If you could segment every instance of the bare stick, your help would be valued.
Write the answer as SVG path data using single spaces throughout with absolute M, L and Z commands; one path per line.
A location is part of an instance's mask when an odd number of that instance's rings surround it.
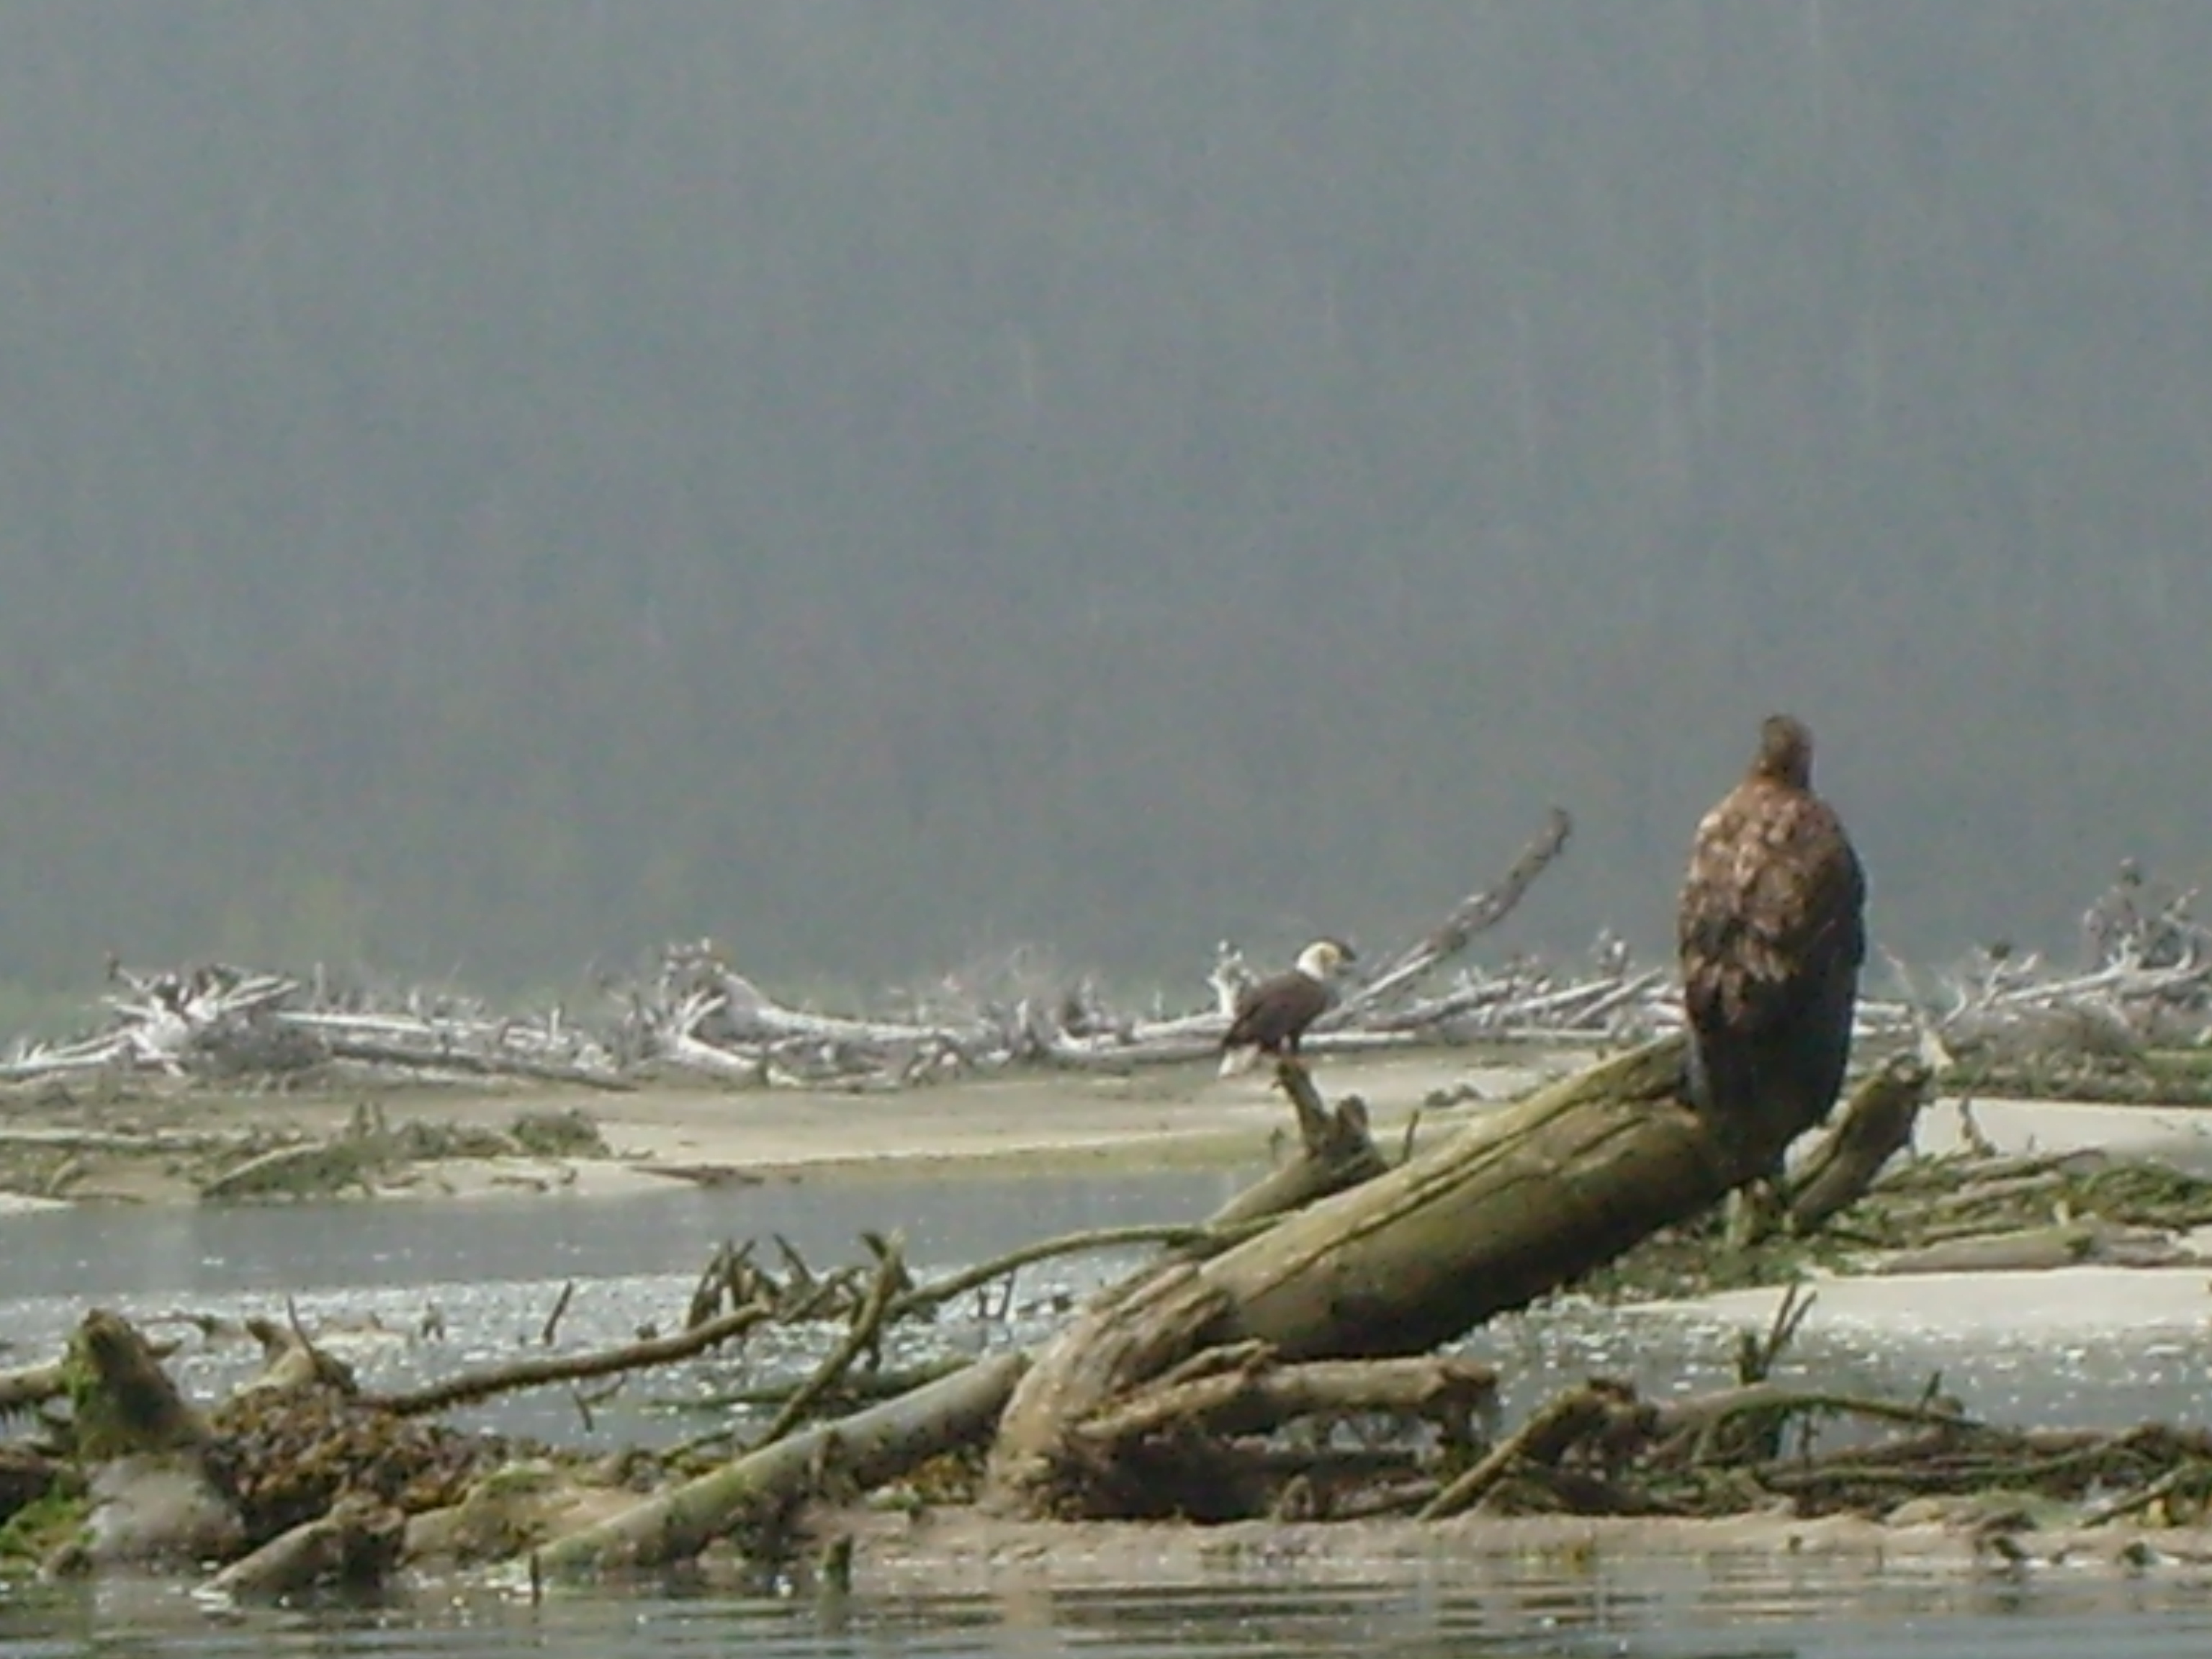
M 1632 1395 L 1620 1385 L 1594 1379 L 1563 1392 L 1531 1414 L 1517 1431 L 1436 1495 L 1420 1510 L 1421 1520 L 1445 1519 L 1480 1503 L 1522 1462 L 1553 1466 L 1577 1443 L 1607 1428 L 1625 1413 L 1637 1409 Z
M 1246 1222 L 1208 1224 L 1154 1224 L 1099 1229 L 1069 1234 L 1027 1245 L 943 1278 L 904 1291 L 893 1300 L 887 1313 L 887 1323 L 927 1311 L 972 1291 L 1011 1275 L 1021 1267 L 1064 1256 L 1153 1243 L 1190 1252 L 1227 1247 L 1261 1230 L 1267 1218 Z
M 466 1374 L 413 1391 L 362 1397 L 364 1407 L 402 1416 L 424 1415 L 524 1389 L 639 1370 L 693 1357 L 770 1321 L 775 1310 L 763 1304 L 752 1304 L 674 1335 L 648 1339 L 615 1348 L 580 1355 L 526 1359 Z
M 574 1281 L 571 1279 L 564 1284 L 542 1328 L 540 1340 L 542 1346 L 551 1346 L 555 1340 L 558 1324 L 571 1300 L 575 1288 Z
M 896 1237 L 879 1244 L 878 1271 L 866 1297 L 855 1313 L 847 1335 L 836 1350 L 823 1360 L 810 1378 L 785 1401 L 754 1449 L 781 1439 L 799 1423 L 815 1402 L 840 1382 L 858 1356 L 878 1344 L 898 1287 L 906 1282 L 902 1250 Z

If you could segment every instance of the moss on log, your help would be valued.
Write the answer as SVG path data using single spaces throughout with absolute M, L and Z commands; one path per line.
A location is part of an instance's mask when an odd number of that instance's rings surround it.
M 107 1310 L 89 1310 L 70 1340 L 64 1371 L 72 1410 L 75 1454 L 80 1464 L 88 1466 L 132 1455 L 200 1449 L 208 1436 L 204 1419 L 182 1399 L 147 1342 L 128 1322 Z

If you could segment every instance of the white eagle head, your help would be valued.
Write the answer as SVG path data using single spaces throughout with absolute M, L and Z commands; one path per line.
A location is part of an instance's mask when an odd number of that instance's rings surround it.
M 1357 960 L 1357 954 L 1349 945 L 1334 939 L 1322 939 L 1310 944 L 1297 958 L 1296 966 L 1300 972 L 1313 979 L 1325 982 L 1333 980 L 1345 966 Z

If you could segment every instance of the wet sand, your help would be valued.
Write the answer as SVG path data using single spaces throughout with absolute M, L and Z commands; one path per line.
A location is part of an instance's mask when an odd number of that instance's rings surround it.
M 0 1148 L 67 1147 L 77 1164 L 58 1201 L 189 1202 L 196 1189 L 185 1169 L 195 1146 L 247 1137 L 340 1136 L 362 1101 L 373 1098 L 393 1128 L 410 1120 L 451 1127 L 505 1130 L 520 1113 L 580 1112 L 596 1123 L 613 1157 L 445 1158 L 415 1167 L 379 1189 L 386 1197 L 609 1196 L 690 1183 L 914 1173 L 917 1167 L 1003 1173 L 1012 1168 L 1066 1173 L 1261 1164 L 1293 1125 L 1290 1109 L 1264 1070 L 1220 1079 L 1210 1066 L 1181 1065 L 1112 1076 L 1058 1073 L 957 1083 L 896 1092 L 650 1089 L 623 1093 L 555 1090 L 431 1091 L 299 1097 L 185 1092 L 107 1103 L 18 1100 L 0 1118 Z M 1573 1054 L 1532 1054 L 1509 1066 L 1467 1052 L 1437 1051 L 1413 1055 L 1320 1060 L 1316 1081 L 1331 1100 L 1355 1092 L 1367 1102 L 1377 1137 L 1395 1144 L 1418 1114 L 1425 1134 L 1447 1133 L 1488 1102 L 1503 1102 L 1586 1062 Z M 58 1200 L 1 1194 L 0 1212 Z M 1471 1093 L 1480 1098 L 1438 1107 L 1424 1103 Z
M 107 1100 L 20 1096 L 0 1109 L 0 1213 L 58 1202 L 190 1202 L 210 1148 L 340 1136 L 362 1102 L 373 1100 L 388 1121 L 503 1131 L 522 1113 L 580 1112 L 597 1124 L 612 1157 L 442 1158 L 380 1178 L 377 1196 L 424 1199 L 617 1195 L 703 1183 L 959 1171 L 1077 1173 L 1262 1164 L 1292 1127 L 1290 1110 L 1265 1070 L 1220 1079 L 1207 1065 L 1144 1068 L 1127 1076 L 1042 1073 L 890 1092 L 661 1088 L 621 1093 L 543 1089 L 429 1090 L 299 1096 L 180 1091 Z M 1412 1126 L 1422 1143 L 1591 1060 L 1584 1052 L 1434 1050 L 1383 1057 L 1333 1057 L 1316 1063 L 1316 1084 L 1330 1099 L 1356 1093 L 1367 1103 L 1377 1140 L 1395 1151 Z M 2212 1169 L 2212 1109 L 1980 1099 L 1972 1107 L 1974 1128 L 2002 1151 L 2103 1149 L 2170 1157 L 2191 1167 Z M 1943 1099 L 1923 1114 L 1915 1144 L 1923 1153 L 1954 1151 L 1964 1142 L 1965 1123 L 1955 1100 Z M 45 1185 L 7 1178 L 11 1168 L 43 1152 L 47 1167 L 65 1151 L 72 1165 L 66 1180 Z

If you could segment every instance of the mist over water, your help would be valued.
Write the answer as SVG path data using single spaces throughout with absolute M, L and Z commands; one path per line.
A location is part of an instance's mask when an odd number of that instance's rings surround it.
M 1030 940 L 1120 975 L 1192 982 L 1224 934 L 1273 957 L 1319 930 L 1392 937 L 1495 872 L 1554 800 L 1577 815 L 1577 848 L 1498 942 L 1574 951 L 1603 923 L 1657 946 L 1689 824 L 1733 775 L 1768 707 L 1803 713 L 1873 874 L 1877 943 L 1918 958 L 1994 933 L 2057 944 L 2122 853 L 2194 882 L 2212 787 L 2204 477 L 2212 450 L 2204 9 L 1490 0 L 1144 7 L 998 0 L 729 7 L 396 1 L 370 9 L 123 0 L 0 16 L 8 258 L 0 755 L 9 783 L 7 981 L 32 989 L 87 981 L 102 954 L 352 962 L 534 988 L 704 933 L 771 981 L 881 986 Z

